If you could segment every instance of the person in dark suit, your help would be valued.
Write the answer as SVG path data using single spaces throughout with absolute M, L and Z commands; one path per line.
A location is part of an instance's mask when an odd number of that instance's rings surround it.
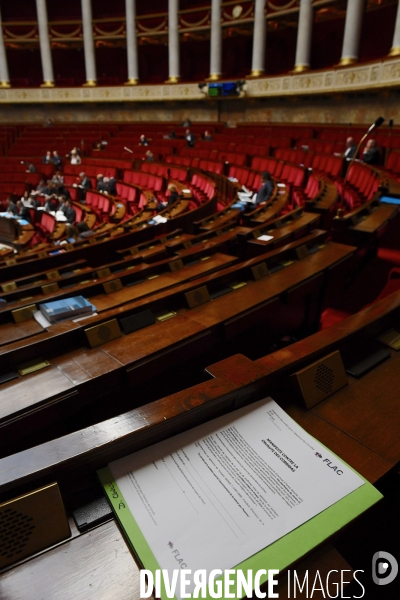
M 182 123 L 182 127 L 189 127 L 191 126 L 191 122 L 189 118 L 185 118 L 183 122 Z
M 104 183 L 106 186 L 106 192 L 110 195 L 115 196 L 117 195 L 116 182 L 115 178 L 114 177 L 108 178 L 109 177 L 104 177 Z
M 367 143 L 363 155 L 362 160 L 366 163 L 371 165 L 375 165 L 379 164 L 380 160 L 380 156 L 378 148 L 376 146 L 376 142 L 374 139 L 370 139 Z
M 143 133 L 140 137 L 139 145 L 143 146 L 147 146 L 149 145 L 149 141 Z
M 194 134 L 191 133 L 190 129 L 187 129 L 185 135 L 185 137 L 187 141 L 187 145 L 190 147 L 194 147 L 196 138 L 195 138 Z
M 29 208 L 23 205 L 21 200 L 18 200 L 16 204 L 18 211 L 18 217 L 22 219 L 24 219 L 29 222 L 31 221 L 31 217 L 30 213 Z
M 213 141 L 213 139 L 211 135 L 208 130 L 206 130 L 203 137 L 204 141 L 209 141 L 209 142 Z
M 77 184 L 73 184 L 73 187 L 77 187 L 78 188 L 77 193 L 78 191 L 78 200 L 81 202 L 85 202 L 86 194 L 87 191 L 92 188 L 91 180 L 90 179 L 85 173 L 86 172 L 81 172 L 79 175 L 79 183 Z
M 102 174 L 98 174 L 96 177 L 97 181 L 96 188 L 96 190 L 103 193 L 107 191 L 107 186 L 104 180 L 104 176 Z
M 235 202 L 232 206 L 232 208 L 238 208 L 243 211 L 244 210 L 253 208 L 261 203 L 266 202 L 269 198 L 273 192 L 274 186 L 270 173 L 267 171 L 261 172 L 261 180 L 262 184 L 257 193 L 253 195 L 251 192 L 238 192 L 239 201 Z
M 346 149 L 343 155 L 343 157 L 347 160 L 351 160 L 355 155 L 357 149 L 357 145 L 356 145 L 353 137 L 348 137 L 346 140 Z
M 53 160 L 52 158 L 51 151 L 47 151 L 45 156 L 44 154 L 43 158 L 42 156 L 42 164 L 53 164 Z
M 71 224 L 75 224 L 74 223 L 76 219 L 76 212 L 74 208 L 73 209 L 72 201 L 68 199 L 68 200 L 65 201 L 65 207 L 63 211 L 66 218 L 67 223 Z
M 13 200 L 12 198 L 7 198 L 6 201 L 6 212 L 7 212 L 15 216 L 19 215 L 18 214 L 18 210 L 17 206 Z
M 57 153 L 59 152 L 55 150 L 54 152 L 53 150 L 53 155 L 52 162 L 54 163 L 56 171 L 60 171 L 62 167 L 62 161 L 61 156 Z

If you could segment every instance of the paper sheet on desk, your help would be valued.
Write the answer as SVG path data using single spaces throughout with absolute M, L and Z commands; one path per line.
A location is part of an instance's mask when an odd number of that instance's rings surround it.
M 264 241 L 269 241 L 275 238 L 273 237 L 275 236 L 265 235 L 265 234 L 258 237 L 257 240 Z
M 172 572 L 180 566 L 171 550 L 170 542 L 184 560 L 187 569 L 227 569 L 239 564 L 300 526 L 363 485 L 364 480 L 303 430 L 272 399 L 265 399 L 109 464 L 109 469 L 125 501 L 160 567 Z M 280 568 L 269 564 L 267 568 Z

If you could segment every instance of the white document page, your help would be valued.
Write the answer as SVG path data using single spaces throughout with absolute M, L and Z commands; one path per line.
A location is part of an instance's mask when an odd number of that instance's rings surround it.
M 365 483 L 362 479 L 303 430 L 272 399 L 267 398 L 112 463 L 109 467 L 127 503 L 161 568 L 171 572 L 180 567 L 170 545 L 177 549 L 187 569 L 228 570 L 296 528 Z
M 275 236 L 265 235 L 265 234 L 260 236 L 256 239 L 258 240 L 265 241 L 269 241 L 275 238 L 273 237 Z

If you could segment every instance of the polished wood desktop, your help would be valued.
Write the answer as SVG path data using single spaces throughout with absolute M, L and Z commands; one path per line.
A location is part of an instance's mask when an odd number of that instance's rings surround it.
M 390 358 L 358 380 L 349 377 L 349 385 L 310 410 L 306 410 L 302 401 L 294 392 L 290 382 L 292 373 L 337 349 L 345 355 L 347 350 L 364 344 L 400 322 L 400 294 L 396 293 L 339 324 L 255 361 L 240 355 L 233 356 L 211 366 L 207 370 L 212 379 L 99 424 L 12 456 L 0 460 L 0 493 L 3 500 L 53 480 L 58 480 L 67 509 L 78 502 L 83 489 L 95 480 L 94 471 L 115 459 L 269 394 L 303 427 L 373 483 L 394 469 L 400 458 L 398 401 L 397 396 L 400 355 L 393 350 Z M 45 600 L 71 597 L 85 600 L 117 594 L 117 598 L 139 599 L 138 568 L 121 533 L 113 520 L 80 534 L 72 521 L 72 538 L 0 574 L 0 588 L 9 600 L 27 600 L 32 597 L 32 589 Z M 305 571 L 325 573 L 332 569 L 352 569 L 337 551 L 334 544 L 326 543 L 294 566 L 299 574 Z M 289 598 L 284 573 L 279 588 L 281 599 Z

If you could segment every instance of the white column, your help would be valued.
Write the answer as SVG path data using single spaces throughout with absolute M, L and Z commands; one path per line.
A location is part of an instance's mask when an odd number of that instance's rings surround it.
M 178 21 L 179 0 L 168 0 L 168 22 L 169 44 L 169 78 L 166 83 L 177 83 L 180 78 L 179 42 Z
M 395 27 L 392 45 L 391 52 L 390 50 L 389 56 L 396 56 L 400 55 L 400 0 L 398 0 L 397 16 L 396 17 Z
M 93 37 L 92 19 L 91 0 L 81 0 L 83 29 L 84 53 L 85 58 L 86 80 L 87 80 L 85 86 L 95 86 L 97 81 L 96 70 L 95 53 Z
M 125 0 L 126 12 L 126 29 L 127 51 L 128 73 L 128 80 L 125 85 L 136 85 L 139 79 L 138 66 L 137 35 L 136 37 L 136 13 L 135 0 Z
M 294 72 L 300 73 L 308 70 L 310 66 L 310 56 L 312 32 L 313 18 L 312 0 L 301 0 L 300 4 L 297 39 L 296 54 Z
M 211 33 L 210 56 L 210 73 L 209 80 L 216 81 L 220 78 L 222 71 L 222 39 L 221 16 L 221 0 L 212 0 L 211 13 Z
M 7 60 L 6 53 L 3 36 L 3 32 L 1 14 L 0 12 L 0 88 L 6 88 L 10 87 Z
M 348 0 L 347 7 L 343 42 L 341 59 L 339 64 L 342 66 L 347 66 L 356 63 L 358 59 L 360 38 L 362 25 L 362 20 L 364 8 L 364 0 Z
M 252 66 L 251 77 L 258 77 L 264 73 L 265 67 L 265 57 L 266 35 L 266 20 L 264 11 L 265 7 L 265 0 L 255 0 L 254 22 L 253 39 Z
M 36 0 L 36 6 L 38 22 L 40 50 L 42 66 L 43 82 L 42 87 L 54 87 L 54 78 L 51 51 L 48 28 L 48 24 L 46 0 Z

